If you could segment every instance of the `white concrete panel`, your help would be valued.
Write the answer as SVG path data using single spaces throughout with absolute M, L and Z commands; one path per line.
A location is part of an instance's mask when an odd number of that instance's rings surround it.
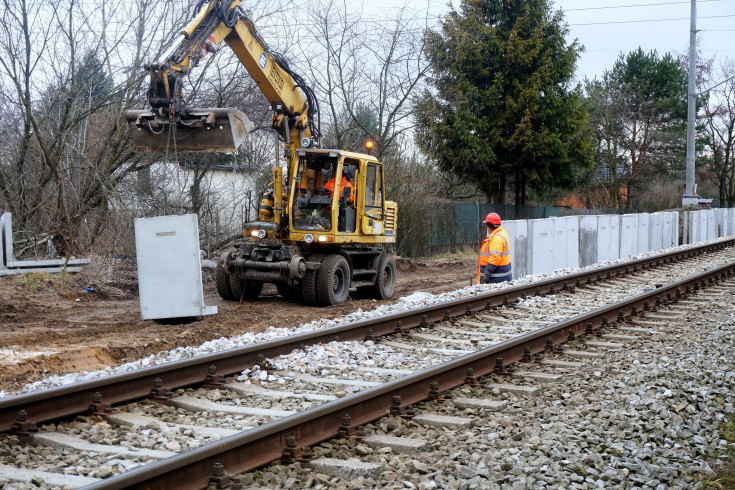
M 731 231 L 731 235 L 735 235 L 735 208 L 729 208 L 730 210 L 730 224 L 729 228 Z
M 593 264 L 597 262 L 598 238 L 597 232 L 598 222 L 598 216 L 594 215 L 585 215 L 580 216 L 579 227 L 579 257 L 580 266 L 584 267 Z
M 192 317 L 217 313 L 217 306 L 208 307 L 204 306 L 202 283 L 197 215 L 190 214 L 181 216 L 165 216 L 150 218 L 139 218 L 135 220 L 135 231 L 141 315 L 143 320 L 154 319 Z
M 681 214 L 677 211 L 672 211 L 673 219 L 673 242 L 672 247 L 676 247 L 680 245 L 680 228 Z
M 552 247 L 553 253 L 554 270 L 568 267 L 567 264 L 566 245 L 567 239 L 567 230 L 565 218 L 558 217 L 560 218 L 548 218 L 552 221 L 553 227 L 553 243 Z
M 638 214 L 626 214 L 619 217 L 620 221 L 620 258 L 624 258 L 629 257 L 638 253 Z
M 698 227 L 699 225 L 698 232 L 698 237 L 697 241 L 702 242 L 707 241 L 708 225 L 707 212 L 704 210 L 696 212 L 698 216 Z
M 554 219 L 535 219 L 533 220 L 528 220 L 530 243 L 530 255 L 529 259 L 530 269 L 529 274 L 537 274 L 554 271 L 556 268 L 554 261 Z
M 663 213 L 658 212 L 650 214 L 649 225 L 649 243 L 651 251 L 657 251 L 663 249 Z
M 639 213 L 637 226 L 638 226 L 638 238 L 637 253 L 642 253 L 647 252 L 651 250 L 650 245 L 649 227 L 650 217 L 649 213 Z
M 9 222 L 10 213 L 7 212 L 0 215 L 0 270 L 7 270 L 7 266 L 6 268 L 5 265 L 7 261 L 4 243 L 6 239 L 5 236 L 5 224 L 7 219 Z
M 705 211 L 707 215 L 707 236 L 706 240 L 713 240 L 718 238 L 718 234 L 717 221 L 716 214 L 714 209 L 710 209 Z
M 513 279 L 523 277 L 528 274 L 528 259 L 529 255 L 528 250 L 529 243 L 528 236 L 528 225 L 527 220 L 510 220 L 502 222 L 502 226 L 507 232 L 509 239 L 509 245 L 511 253 L 511 263 L 513 275 Z
M 579 228 L 580 216 L 569 216 L 562 218 L 566 224 L 566 242 L 564 246 L 566 253 L 566 267 L 571 268 L 579 267 Z
M 618 215 L 598 215 L 597 240 L 597 262 L 601 262 L 616 259 L 619 252 L 619 238 L 617 234 L 617 224 L 615 227 L 615 235 L 613 235 L 613 229 L 612 224 L 613 218 L 617 221 Z
M 673 212 L 663 212 L 662 235 L 662 248 L 665 249 L 673 247 L 674 239 L 673 232 L 674 228 L 673 217 Z
M 728 221 L 727 216 L 728 218 L 728 212 L 727 208 L 719 208 L 715 210 L 715 216 L 717 216 L 717 226 L 718 236 L 726 236 L 729 234 L 727 229 Z

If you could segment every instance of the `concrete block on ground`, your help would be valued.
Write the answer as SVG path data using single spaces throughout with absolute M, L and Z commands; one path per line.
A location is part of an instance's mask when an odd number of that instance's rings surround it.
M 550 272 L 556 269 L 554 262 L 554 219 L 534 219 L 528 220 L 529 250 L 529 254 L 530 274 L 538 274 Z
M 597 228 L 598 216 L 594 215 L 586 215 L 580 216 L 579 229 L 579 242 L 580 266 L 585 267 L 598 262 L 598 239 Z
M 32 435 L 32 439 L 35 444 L 42 445 L 62 450 L 68 448 L 83 451 L 93 452 L 101 454 L 111 454 L 129 457 L 144 456 L 156 459 L 164 459 L 178 454 L 172 451 L 166 451 L 141 448 L 131 448 L 118 445 L 112 445 L 91 443 L 81 438 L 57 432 L 40 432 Z
M 501 411 L 506 408 L 507 404 L 505 401 L 501 400 L 473 399 L 474 398 L 455 398 L 451 400 L 455 407 L 462 409 L 472 408 L 473 409 L 481 409 L 494 412 Z
M 385 470 L 385 466 L 381 464 L 366 463 L 355 459 L 344 460 L 328 458 L 317 458 L 303 465 L 311 468 L 317 472 L 333 476 L 338 476 L 346 481 L 350 481 L 359 478 L 376 478 Z
M 620 258 L 624 258 L 632 256 L 638 253 L 638 223 L 639 219 L 637 214 L 625 214 L 620 216 L 620 226 L 619 228 L 621 236 L 620 243 Z
M 698 218 L 698 233 L 697 242 L 702 242 L 707 241 L 708 231 L 708 219 L 706 210 L 696 211 Z
M 48 487 L 78 488 L 91 485 L 101 480 L 96 478 L 80 476 L 34 470 L 30 470 L 2 464 L 0 464 L 0 479 L 5 479 L 18 482 L 30 482 L 33 477 L 40 477 Z M 5 488 L 12 488 L 10 486 Z
M 452 428 L 459 429 L 472 427 L 474 423 L 473 419 L 464 417 L 446 416 L 426 414 L 421 414 L 414 417 L 412 421 L 424 426 L 427 426 L 443 428 Z
M 420 452 L 424 452 L 429 450 L 431 446 L 429 442 L 418 439 L 412 439 L 404 437 L 398 437 L 377 435 L 373 435 L 363 439 L 361 442 L 373 448 L 377 448 L 390 447 L 394 453 L 409 454 L 415 454 Z
M 509 238 L 509 245 L 511 253 L 511 261 L 513 280 L 530 274 L 528 267 L 529 254 L 528 225 L 527 220 L 509 220 L 507 221 L 502 221 L 502 226 L 508 234 Z
M 235 415 L 256 416 L 261 416 L 275 418 L 285 417 L 297 413 L 296 411 L 280 410 L 244 406 L 220 404 L 207 400 L 185 396 L 178 396 L 167 401 L 167 404 L 193 412 L 227 413 Z
M 556 269 L 563 268 L 575 268 L 579 266 L 579 216 L 568 216 L 554 219 L 554 260 L 556 263 Z
M 539 388 L 531 386 L 525 386 L 509 384 L 501 384 L 491 383 L 485 385 L 485 388 L 490 389 L 496 389 L 500 391 L 500 392 L 509 393 L 521 396 L 534 396 L 538 394 Z
M 194 317 L 217 313 L 217 306 L 204 306 L 197 215 L 189 214 L 180 216 L 163 216 L 151 218 L 139 218 L 135 220 L 135 232 L 141 316 L 143 320 Z

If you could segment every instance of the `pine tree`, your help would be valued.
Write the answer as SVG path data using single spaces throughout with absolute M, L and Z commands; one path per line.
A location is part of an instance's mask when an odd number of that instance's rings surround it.
M 541 192 L 557 187 L 572 188 L 580 171 L 592 165 L 590 136 L 580 87 L 572 82 L 575 64 L 581 48 L 576 41 L 567 44 L 565 37 L 568 33 L 560 12 L 552 12 L 546 0 L 462 0 L 459 10 L 453 10 L 443 19 L 441 32 L 427 32 L 428 55 L 432 68 L 431 86 L 415 104 L 419 124 L 417 143 L 439 162 L 440 168 L 477 184 L 491 202 L 505 203 L 505 193 L 512 185 L 516 204 L 524 204 L 529 190 Z

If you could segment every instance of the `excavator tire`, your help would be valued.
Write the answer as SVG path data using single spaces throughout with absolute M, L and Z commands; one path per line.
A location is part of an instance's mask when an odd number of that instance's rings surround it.
M 235 299 L 230 283 L 230 276 L 224 266 L 224 258 L 221 258 L 217 265 L 215 274 L 216 286 L 217 291 L 221 298 L 231 301 Z
M 259 281 L 246 281 L 241 280 L 235 275 L 230 275 L 230 285 L 235 301 L 252 300 L 257 299 L 263 287 L 263 283 Z
M 358 288 L 358 292 L 361 298 L 382 300 L 392 298 L 395 291 L 396 277 L 396 269 L 395 260 L 391 254 L 382 253 L 373 260 L 373 266 L 377 273 L 375 285 L 369 286 L 365 286 Z
M 320 305 L 325 306 L 329 306 L 343 303 L 348 297 L 350 286 L 350 269 L 346 259 L 340 255 L 333 254 L 326 257 L 317 271 L 316 284 L 317 293 Z
M 306 273 L 301 282 L 301 292 L 305 305 L 315 306 L 319 304 L 319 301 L 317 293 L 317 273 L 321 266 L 317 270 L 311 269 L 307 269 Z M 325 254 L 313 254 L 306 258 L 307 262 L 317 262 L 321 263 L 325 258 Z

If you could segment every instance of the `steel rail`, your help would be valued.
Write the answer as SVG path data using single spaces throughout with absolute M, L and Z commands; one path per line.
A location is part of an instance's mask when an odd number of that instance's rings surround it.
M 23 424 L 39 423 L 88 412 L 91 404 L 118 404 L 150 396 L 155 388 L 158 393 L 204 383 L 213 370 L 220 376 L 232 375 L 270 358 L 289 353 L 301 346 L 334 341 L 362 340 L 390 334 L 475 312 L 535 295 L 552 294 L 602 280 L 690 258 L 703 253 L 721 250 L 735 244 L 735 239 L 728 240 L 645 258 L 637 261 L 614 265 L 518 286 L 496 290 L 472 296 L 380 317 L 294 335 L 266 342 L 169 363 L 41 391 L 20 394 L 0 400 L 0 431 L 11 431 L 21 418 L 27 420 Z
M 591 334 L 609 324 L 609 318 L 614 317 L 616 322 L 623 322 L 654 309 L 663 302 L 675 302 L 694 291 L 735 275 L 735 262 L 728 264 L 660 287 L 595 310 L 427 369 L 345 397 L 195 449 L 115 476 L 84 488 L 91 490 L 133 488 L 150 489 L 173 488 L 206 488 L 215 464 L 221 464 L 228 473 L 235 474 L 252 470 L 281 458 L 288 437 L 293 437 L 298 447 L 307 447 L 336 436 L 346 429 L 344 421 L 347 416 L 350 428 L 366 424 L 389 414 L 398 396 L 402 409 L 430 398 L 432 393 L 452 389 L 469 381 L 476 385 L 478 377 L 504 370 L 509 364 L 524 360 L 529 361 L 536 355 L 583 334 Z

